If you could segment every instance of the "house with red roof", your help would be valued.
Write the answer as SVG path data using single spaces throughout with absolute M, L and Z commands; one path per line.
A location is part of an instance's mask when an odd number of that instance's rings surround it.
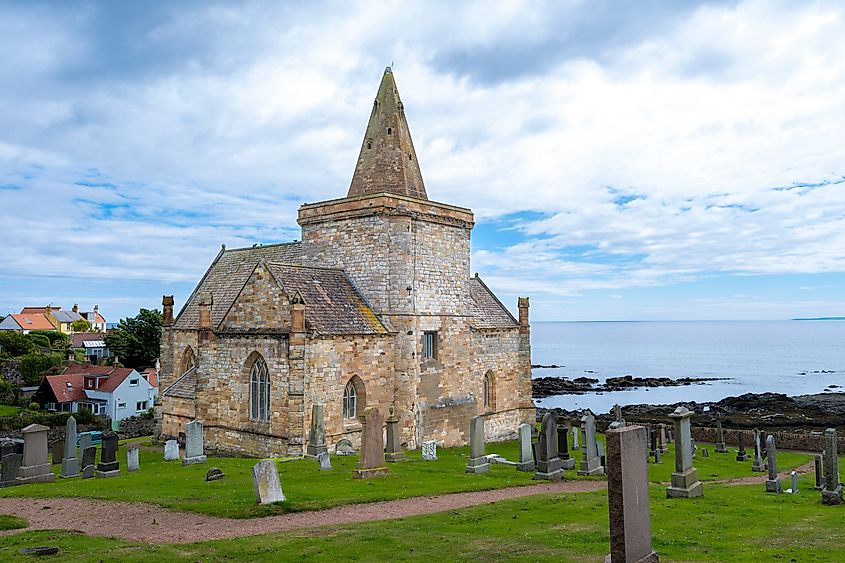
M 86 364 L 70 364 L 61 375 L 47 376 L 31 399 L 48 411 L 61 412 L 77 412 L 81 407 L 85 407 L 95 414 L 119 420 L 142 414 L 152 407 L 157 391 L 143 376 L 134 369 Z
M 47 315 L 50 313 L 36 313 L 24 312 L 19 314 L 11 314 L 5 317 L 0 324 L 0 330 L 11 330 L 25 333 L 26 334 L 33 330 L 44 330 L 55 331 L 56 327 Z

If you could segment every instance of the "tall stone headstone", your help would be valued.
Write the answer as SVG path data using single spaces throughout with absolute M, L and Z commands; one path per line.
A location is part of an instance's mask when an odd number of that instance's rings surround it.
M 133 444 L 128 446 L 126 452 L 127 462 L 127 471 L 131 472 L 138 471 L 140 467 L 139 458 L 139 449 L 137 445 Z
M 0 459 L 0 487 L 4 487 L 13 486 L 19 484 L 18 478 L 19 472 L 23 459 L 23 455 L 12 451 L 1 456 Z
M 75 418 L 71 415 L 67 421 L 66 425 L 65 442 L 64 452 L 62 462 L 62 468 L 60 476 L 64 478 L 70 478 L 79 476 L 79 460 L 77 456 L 77 427 Z
M 489 472 L 489 462 L 485 455 L 484 417 L 479 415 L 472 418 L 470 422 L 470 457 L 464 472 L 471 473 L 480 474 Z
M 62 463 L 65 447 L 65 441 L 60 439 L 53 442 L 51 448 L 52 460 L 51 460 L 54 465 Z
M 164 461 L 174 461 L 179 459 L 179 446 L 177 440 L 172 439 L 166 441 L 164 445 Z
M 661 453 L 668 453 L 668 438 L 666 432 L 666 426 L 663 422 L 658 425 L 658 437 Z
M 516 467 L 518 471 L 533 471 L 535 468 L 535 462 L 533 456 L 531 437 L 531 425 L 524 423 L 519 425 L 518 429 L 519 443 L 520 447 L 519 460 Z
M 118 444 L 118 435 L 111 431 L 103 433 L 100 462 L 97 465 L 96 477 L 115 477 L 120 475 L 119 467 L 119 463 L 116 459 Z
M 324 405 L 321 403 L 315 403 L 312 407 L 310 431 L 306 452 L 306 456 L 311 457 L 315 457 L 320 453 L 327 451 L 326 436 L 324 420 Z
M 199 420 L 194 420 L 186 425 L 186 434 L 185 457 L 182 461 L 182 465 L 201 464 L 207 462 L 207 457 L 204 453 L 204 424 Z
M 362 479 L 390 474 L 385 462 L 383 430 L 384 426 L 383 417 L 377 407 L 367 407 L 360 419 L 362 423 L 360 458 L 353 473 L 353 478 Z
M 32 424 L 23 429 L 24 445 L 22 464 L 19 470 L 17 479 L 19 483 L 53 482 L 55 477 L 51 470 L 48 448 L 48 437 L 49 427 L 41 425 Z
M 399 418 L 395 415 L 393 406 L 389 406 L 389 416 L 386 422 L 386 432 L 387 436 L 386 453 L 386 462 L 397 462 L 404 459 L 404 454 L 401 447 L 401 432 L 399 426 Z
M 557 428 L 558 442 L 558 456 L 561 462 L 561 468 L 564 470 L 571 470 L 575 469 L 576 460 L 572 458 L 569 452 L 568 438 L 569 432 L 568 423 L 559 420 Z
M 785 491 L 786 493 L 791 494 L 799 494 L 798 485 L 798 476 L 797 471 L 793 470 L 790 475 L 790 488 Z
M 775 439 L 771 434 L 767 436 L 768 478 L 765 484 L 766 492 L 775 493 L 781 493 L 782 489 L 777 470 Z
M 673 443 L 675 442 L 674 435 L 672 430 L 667 430 L 668 437 L 668 443 Z
M 739 462 L 747 461 L 748 455 L 745 448 L 744 439 L 745 433 L 741 429 L 738 433 L 738 445 L 737 454 L 735 459 Z
M 580 429 L 576 426 L 572 428 L 573 440 L 572 450 L 579 450 L 580 448 L 579 441 Z
M 822 464 L 823 460 L 822 456 L 817 455 L 814 459 L 815 490 L 821 490 L 823 485 L 823 477 Z
M 718 453 L 728 453 L 728 451 L 725 443 L 723 427 L 722 426 L 721 418 L 717 418 L 717 442 L 714 447 L 714 451 Z
M 692 466 L 692 455 L 691 418 L 693 413 L 685 407 L 681 406 L 668 416 L 674 420 L 674 436 L 676 441 L 675 450 L 675 472 L 672 473 L 670 485 L 667 489 L 667 498 L 689 498 L 701 496 L 703 492 L 703 486 L 698 477 L 697 469 Z
M 277 502 L 283 502 L 285 499 L 280 482 L 277 469 L 276 464 L 273 460 L 263 460 L 252 467 L 253 485 L 257 504 L 269 504 Z
M 644 452 L 647 444 L 646 429 L 641 426 L 635 425 L 611 429 L 606 432 L 607 454 L 607 475 L 608 501 L 610 524 L 610 554 L 605 561 L 612 563 L 625 563 L 630 562 L 651 563 L 660 560 L 652 548 L 650 520 L 647 458 Z
M 82 478 L 84 479 L 93 477 L 95 472 L 96 452 L 96 447 L 90 445 L 82 450 Z
M 752 471 L 757 472 L 762 472 L 766 471 L 766 465 L 763 463 L 761 441 L 761 434 L 759 430 L 755 428 L 753 432 L 754 440 L 754 458 L 752 464 Z
M 589 410 L 587 414 L 581 418 L 582 426 L 584 433 L 584 447 L 580 464 L 579 466 L 578 475 L 600 475 L 604 474 L 604 469 L 601 463 L 596 441 L 595 417 Z
M 842 487 L 838 467 L 838 454 L 837 433 L 835 428 L 827 428 L 824 434 L 825 445 L 824 462 L 824 484 L 822 490 L 822 503 L 826 505 L 834 505 L 841 504 L 843 500 Z
M 653 429 L 652 429 L 647 433 L 650 439 L 649 455 L 655 455 L 658 449 L 658 433 Z
M 539 446 L 537 450 L 538 454 L 536 471 L 533 479 L 540 480 L 561 480 L 563 477 L 563 472 L 558 454 L 558 440 L 557 423 L 556 418 L 553 412 L 550 411 L 545 413 L 542 419 L 540 434 L 538 441 Z
M 437 461 L 437 442 L 434 440 L 422 441 L 422 459 L 425 461 Z
M 90 432 L 85 432 L 80 434 L 79 435 L 79 447 L 80 455 L 87 448 L 93 445 L 92 442 L 92 437 Z

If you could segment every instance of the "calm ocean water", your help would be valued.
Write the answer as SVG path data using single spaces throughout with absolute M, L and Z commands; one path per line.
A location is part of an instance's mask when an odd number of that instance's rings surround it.
M 711 382 L 705 385 L 643 389 L 605 393 L 558 396 L 534 401 L 540 407 L 591 408 L 595 412 L 608 412 L 614 404 L 665 404 L 684 400 L 712 401 L 749 392 L 777 392 L 793 395 L 822 392 L 827 386 L 833 384 L 845 386 L 845 321 L 697 321 L 689 322 L 532 322 L 532 363 L 565 366 L 558 369 L 534 369 L 532 377 L 553 376 L 605 378 L 630 374 L 639 377 L 730 377 L 730 381 Z M 811 373 L 823 370 L 836 373 Z

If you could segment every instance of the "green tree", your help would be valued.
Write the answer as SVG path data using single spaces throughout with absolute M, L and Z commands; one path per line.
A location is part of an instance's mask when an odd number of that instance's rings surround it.
M 25 384 L 30 386 L 39 385 L 43 379 L 51 369 L 60 366 L 64 363 L 64 359 L 61 354 L 44 354 L 33 352 L 21 357 L 19 369 L 24 379 Z
M 91 329 L 91 323 L 83 318 L 81 318 L 76 320 L 71 323 L 71 332 L 89 332 Z
M 68 348 L 70 345 L 70 337 L 66 334 L 53 330 L 34 330 L 29 332 L 29 336 L 36 335 L 44 335 L 49 341 L 49 345 L 54 349 L 59 349 Z
M 110 351 L 119 358 L 122 364 L 134 368 L 152 365 L 159 355 L 162 321 L 161 311 L 141 308 L 136 317 L 122 319 L 116 329 L 106 334 L 104 339 Z
M 36 346 L 27 336 L 21 333 L 9 330 L 2 330 L 0 333 L 0 345 L 4 354 L 8 354 L 12 357 L 19 357 L 35 350 Z
M 38 347 L 45 348 L 50 348 L 50 342 L 49 338 L 42 334 L 36 334 L 30 333 L 26 335 L 33 344 Z

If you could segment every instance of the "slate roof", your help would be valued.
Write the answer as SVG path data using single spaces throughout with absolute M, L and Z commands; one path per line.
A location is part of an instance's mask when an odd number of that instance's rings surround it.
M 299 291 L 306 305 L 305 312 L 306 328 L 324 334 L 386 334 L 388 331 L 343 271 L 339 269 L 319 268 L 277 263 L 268 263 L 267 267 L 291 299 Z
M 52 312 L 53 316 L 60 322 L 67 323 L 71 323 L 77 320 L 84 319 L 79 313 L 72 311 L 63 311 L 59 310 Z
M 174 323 L 175 329 L 197 329 L 199 320 L 199 296 L 205 293 L 211 293 L 213 297 L 212 312 L 212 323 L 215 327 L 221 322 L 257 264 L 261 260 L 294 264 L 301 263 L 301 242 L 288 243 L 250 247 L 237 249 L 222 249 L 180 312 Z
M 196 367 L 193 367 L 186 372 L 162 393 L 163 396 L 173 397 L 187 399 L 196 399 L 197 380 L 196 375 Z
M 481 329 L 510 328 L 518 328 L 519 323 L 477 275 L 470 279 L 470 312 L 473 317 L 471 324 L 472 328 Z
M 104 337 L 104 333 L 90 332 L 84 332 L 80 333 L 73 333 L 71 336 L 71 348 L 85 348 L 85 342 L 103 341 Z

